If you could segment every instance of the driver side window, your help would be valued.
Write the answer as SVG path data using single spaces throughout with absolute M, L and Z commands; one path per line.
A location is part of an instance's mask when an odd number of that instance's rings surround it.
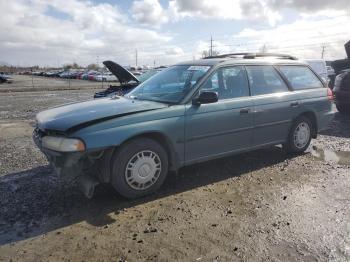
M 239 66 L 230 67 L 220 68 L 211 75 L 211 76 L 204 84 L 199 91 L 213 91 L 218 93 L 219 100 L 235 98 L 249 96 L 249 87 L 247 79 L 246 74 L 243 67 Z

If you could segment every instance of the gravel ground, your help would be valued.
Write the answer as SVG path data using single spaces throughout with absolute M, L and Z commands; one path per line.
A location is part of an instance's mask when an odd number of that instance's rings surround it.
M 127 200 L 117 195 L 110 187 L 100 186 L 92 200 L 85 199 L 74 184 L 63 184 L 47 165 L 47 161 L 35 147 L 31 139 L 34 113 L 45 108 L 64 103 L 92 98 L 93 90 L 77 90 L 71 91 L 19 92 L 1 94 L 0 99 L 0 261 L 156 261 L 350 261 L 350 164 L 350 142 L 350 117 L 337 114 L 329 129 L 313 141 L 309 151 L 303 155 L 294 157 L 285 154 L 279 147 L 275 147 L 183 168 L 178 174 L 169 174 L 165 184 L 157 194 L 137 200 Z

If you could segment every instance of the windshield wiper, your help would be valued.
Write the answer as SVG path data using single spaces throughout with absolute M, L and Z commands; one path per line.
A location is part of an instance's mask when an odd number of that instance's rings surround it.
M 156 102 L 168 104 L 174 105 L 179 103 L 177 102 L 167 100 L 163 100 L 149 99 L 144 99 L 144 100 Z
M 142 100 L 156 102 L 170 104 L 177 104 L 177 102 L 171 101 L 162 100 L 152 99 L 145 97 L 131 96 L 127 96 L 127 98 L 134 100 Z

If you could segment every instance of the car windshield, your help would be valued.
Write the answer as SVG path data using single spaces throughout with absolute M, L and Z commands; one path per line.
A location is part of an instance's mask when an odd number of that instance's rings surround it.
M 150 70 L 137 77 L 140 83 L 142 83 L 146 81 L 148 79 L 160 71 L 157 70 Z
M 133 99 L 147 100 L 168 103 L 179 103 L 182 99 L 185 96 L 189 93 L 198 81 L 210 68 L 210 66 L 176 65 L 169 68 L 160 72 L 147 80 L 141 84 L 126 96 L 127 97 Z

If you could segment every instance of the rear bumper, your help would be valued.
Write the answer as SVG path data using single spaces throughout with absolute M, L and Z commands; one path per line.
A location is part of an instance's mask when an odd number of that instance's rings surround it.
M 326 112 L 319 117 L 317 125 L 318 127 L 318 132 L 320 132 L 328 128 L 328 127 L 330 123 L 333 119 L 335 115 L 336 110 L 334 105 L 332 105 L 332 109 L 331 110 Z

